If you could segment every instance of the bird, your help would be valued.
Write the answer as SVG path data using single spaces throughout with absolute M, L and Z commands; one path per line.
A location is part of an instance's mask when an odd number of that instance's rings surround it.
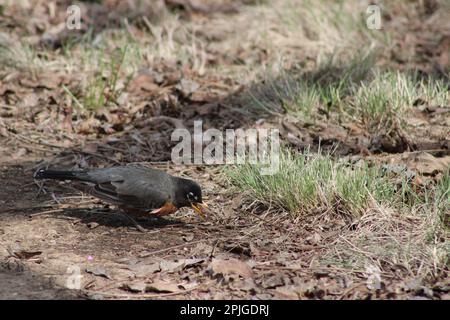
M 202 199 L 202 191 L 200 185 L 195 181 L 171 175 L 164 171 L 148 167 L 138 164 L 130 164 L 126 165 L 103 168 L 67 171 L 61 170 L 40 169 L 34 174 L 34 178 L 38 180 L 44 179 L 81 181 L 93 185 L 90 192 L 94 196 L 102 200 L 115 205 L 127 213 L 150 213 L 157 216 L 163 216 L 175 213 L 179 209 L 183 207 L 191 207 L 200 217 L 204 219 L 207 206 Z

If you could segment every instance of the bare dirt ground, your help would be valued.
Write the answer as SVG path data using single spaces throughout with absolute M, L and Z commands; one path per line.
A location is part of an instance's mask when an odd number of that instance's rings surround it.
M 190 212 L 179 213 L 168 219 L 143 218 L 138 221 L 147 231 L 140 232 L 125 218 L 91 198 L 58 186 L 47 188 L 47 194 L 37 197 L 39 188 L 33 183 L 32 176 L 33 170 L 26 169 L 27 165 L 3 165 L 1 180 L 3 185 L 2 198 L 5 204 L 2 216 L 1 243 L 5 244 L 2 259 L 5 297 L 36 298 L 69 298 L 77 295 L 63 291 L 74 266 L 79 267 L 82 273 L 83 295 L 92 298 L 166 298 L 219 299 L 255 297 L 261 299 L 274 298 L 294 298 L 298 293 L 288 291 L 289 285 L 301 285 L 304 289 L 305 298 L 322 297 L 325 293 L 321 287 L 326 285 L 335 297 L 345 298 L 350 292 L 340 290 L 340 282 L 349 280 L 339 277 L 339 270 L 325 270 L 310 268 L 307 262 L 320 253 L 321 246 L 311 242 L 310 230 L 304 230 L 291 221 L 279 217 L 256 215 L 240 208 L 240 199 L 225 194 L 223 187 L 213 183 L 210 170 L 189 170 L 190 175 L 203 185 L 214 216 L 207 222 L 200 221 Z M 38 296 L 33 285 L 27 290 L 30 285 L 29 274 L 38 274 L 44 279 L 36 280 L 43 288 L 42 296 Z M 122 289 L 139 292 L 144 290 L 138 286 L 150 281 L 155 287 L 152 294 L 130 294 Z M 44 285 L 50 282 L 54 284 L 54 292 Z M 55 210 L 54 199 L 61 201 Z M 8 296 L 9 289 L 16 293 Z
M 286 69 L 300 60 L 302 69 L 312 68 L 318 51 L 333 52 L 328 36 L 340 43 L 344 32 L 309 29 L 304 25 L 300 36 L 278 21 L 286 8 L 252 1 L 215 1 L 208 6 L 201 1 L 155 1 L 169 10 L 167 22 L 158 21 L 159 14 L 149 11 L 143 20 L 130 13 L 124 26 L 118 22 L 124 14 L 114 0 L 99 4 L 82 3 L 87 23 L 95 26 L 89 39 L 67 31 L 60 25 L 64 21 L 66 1 L 33 1 L 33 6 L 6 5 L 0 16 L 1 44 L 7 43 L 14 56 L 3 54 L 0 85 L 0 299 L 417 299 L 449 299 L 448 264 L 424 275 L 419 273 L 433 261 L 414 261 L 407 266 L 401 261 L 388 261 L 347 240 L 373 220 L 387 219 L 394 229 L 405 229 L 405 237 L 412 236 L 420 220 L 412 214 L 406 217 L 389 213 L 382 217 L 368 215 L 363 219 L 352 219 L 320 208 L 306 216 L 299 216 L 263 205 L 230 185 L 219 166 L 176 166 L 170 163 L 170 134 L 174 128 L 192 128 L 194 120 L 203 120 L 204 128 L 279 127 L 284 142 L 296 149 L 334 149 L 337 156 L 404 166 L 421 175 L 413 182 L 419 187 L 440 178 L 449 168 L 449 106 L 417 101 L 403 128 L 391 127 L 376 131 L 355 122 L 332 124 L 337 115 L 322 110 L 322 118 L 312 123 L 291 115 L 255 114 L 246 109 L 249 96 L 253 98 L 268 85 L 258 77 L 261 65 L 270 66 L 282 55 Z M 135 217 L 146 232 L 138 231 L 130 221 L 115 209 L 81 192 L 76 184 L 33 181 L 33 173 L 40 167 L 76 168 L 108 166 L 127 162 L 142 162 L 197 181 L 202 185 L 212 215 L 204 222 L 189 210 L 182 210 L 167 218 Z M 417 68 L 424 74 L 448 75 L 450 34 L 440 33 L 433 21 L 440 11 L 429 1 L 417 10 L 417 16 L 396 19 L 396 11 L 406 12 L 402 5 L 386 13 L 387 29 L 393 32 L 390 45 L 384 48 L 379 62 L 399 70 Z M 139 57 L 101 67 L 91 67 L 103 57 L 85 58 L 86 49 L 104 41 L 107 54 L 115 57 L 125 41 L 134 44 Z M 334 256 L 363 256 L 371 263 L 365 267 L 335 263 Z M 106 106 L 89 105 L 89 87 L 99 87 Z M 375 225 L 372 230 L 383 244 L 389 241 L 387 227 Z M 119 81 L 113 84 L 103 83 L 117 68 Z M 79 281 L 79 289 L 67 289 Z M 372 263 L 381 266 L 376 270 L 371 269 Z M 79 48 L 70 41 L 84 43 Z M 448 243 L 446 238 L 435 241 Z M 171 19 L 175 11 L 179 18 Z

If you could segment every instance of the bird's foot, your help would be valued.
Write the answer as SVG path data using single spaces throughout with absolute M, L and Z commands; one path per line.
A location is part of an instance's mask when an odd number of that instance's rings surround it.
M 120 214 L 128 219 L 138 231 L 142 232 L 146 232 L 147 230 L 140 225 L 133 218 L 126 214 L 120 213 Z

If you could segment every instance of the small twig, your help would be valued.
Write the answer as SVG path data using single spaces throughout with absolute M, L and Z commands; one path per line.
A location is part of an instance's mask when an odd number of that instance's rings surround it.
M 349 245 L 351 246 L 350 250 L 357 252 L 364 255 L 365 256 L 370 259 L 372 259 L 372 253 L 365 251 L 359 248 L 352 243 L 348 240 L 341 236 L 338 237 L 341 239 Z
M 25 211 L 40 208 L 52 208 L 55 206 L 52 204 L 50 205 L 39 205 L 24 207 L 20 207 L 12 208 L 0 211 L 0 214 L 6 213 L 10 213 L 20 211 Z
M 63 209 L 52 209 L 54 210 L 49 210 L 37 213 L 31 214 L 28 216 L 33 217 L 34 217 L 50 213 L 59 212 L 63 211 Z
M 39 182 L 36 180 L 35 179 L 33 183 L 37 185 L 38 187 L 39 188 L 37 193 L 36 194 L 35 199 L 36 199 L 40 196 L 41 192 L 47 193 L 46 192 L 44 188 L 44 182 L 41 181 Z
M 52 198 L 58 205 L 61 204 L 61 201 L 57 199 L 57 198 L 54 192 L 52 192 L 51 195 Z
M 132 30 L 127 18 L 126 17 L 123 21 L 126 28 L 126 29 L 131 37 L 134 41 L 137 41 L 136 37 L 133 31 L 134 30 Z
M 68 88 L 64 85 L 62 87 L 65 92 L 70 96 L 75 103 L 80 109 L 81 110 L 85 109 L 84 108 L 84 107 L 81 103 Z
M 213 247 L 209 255 L 209 258 L 213 257 L 214 252 L 219 242 L 219 240 L 216 240 L 214 243 Z

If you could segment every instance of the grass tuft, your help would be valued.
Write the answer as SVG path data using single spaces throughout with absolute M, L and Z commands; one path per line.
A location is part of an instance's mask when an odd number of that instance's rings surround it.
M 430 105 L 446 106 L 450 104 L 450 94 L 448 90 L 448 86 L 444 80 L 429 77 L 424 79 L 416 72 L 404 72 L 383 70 L 375 66 L 375 56 L 373 52 L 364 53 L 360 52 L 347 62 L 332 56 L 319 63 L 317 67 L 313 72 L 301 72 L 297 70 L 283 71 L 277 76 L 266 76 L 262 85 L 253 87 L 249 92 L 252 102 L 247 105 L 256 113 L 264 113 L 275 114 L 288 113 L 304 119 L 313 120 L 334 111 L 339 115 L 339 119 L 354 121 L 362 124 L 371 131 L 378 131 L 380 125 L 393 124 L 395 119 L 401 119 L 407 110 L 413 107 L 416 101 L 422 101 Z
M 378 167 L 365 164 L 357 166 L 351 166 L 344 162 L 335 161 L 331 156 L 320 154 L 294 154 L 288 151 L 280 153 L 280 167 L 278 172 L 273 175 L 261 175 L 259 165 L 245 164 L 228 169 L 227 173 L 232 183 L 242 190 L 250 190 L 254 197 L 262 203 L 271 205 L 290 212 L 296 215 L 305 214 L 318 207 L 324 207 L 356 216 L 362 215 L 364 211 L 374 205 L 374 201 L 378 204 L 388 204 L 395 207 L 405 205 L 404 200 L 409 199 L 410 204 L 418 200 L 410 196 L 412 192 L 406 181 L 393 183 L 392 178 Z
M 119 48 L 106 58 L 102 53 L 98 58 L 99 62 L 98 68 L 92 75 L 87 77 L 87 84 L 78 90 L 71 91 L 67 87 L 63 87 L 65 91 L 78 107 L 90 111 L 94 111 L 100 108 L 108 106 L 115 102 L 120 93 L 118 85 L 119 78 L 127 53 L 127 45 L 122 48 Z
M 111 59 L 106 60 L 101 60 L 100 64 L 100 68 L 95 76 L 87 86 L 84 98 L 84 105 L 87 109 L 96 110 L 102 107 L 107 106 L 118 97 L 117 82 L 119 78 L 119 74 L 127 52 L 127 47 L 120 49 L 115 54 L 111 55 Z

